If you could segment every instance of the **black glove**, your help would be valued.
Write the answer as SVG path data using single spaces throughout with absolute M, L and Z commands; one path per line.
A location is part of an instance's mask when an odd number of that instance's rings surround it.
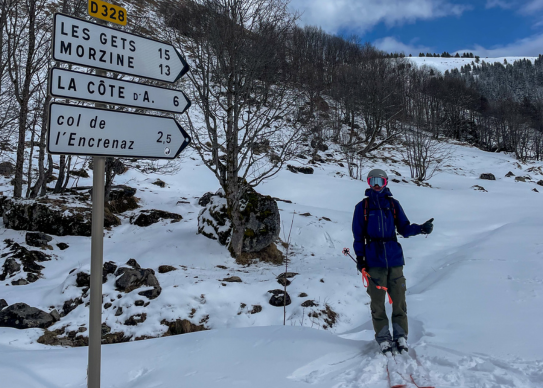
M 423 224 L 421 226 L 421 233 L 424 234 L 428 234 L 432 233 L 433 229 L 433 224 L 434 218 L 431 218 L 431 219 L 427 221 Z
M 363 269 L 368 270 L 368 266 L 365 257 L 361 256 L 357 256 L 357 267 L 358 271 L 362 272 Z

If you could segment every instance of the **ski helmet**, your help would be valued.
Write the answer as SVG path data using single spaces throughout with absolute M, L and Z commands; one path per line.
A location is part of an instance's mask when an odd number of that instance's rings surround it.
M 380 169 L 373 169 L 368 173 L 367 180 L 368 184 L 372 187 L 376 185 L 380 187 L 384 187 L 387 185 L 388 181 L 388 177 L 385 171 L 384 171 Z

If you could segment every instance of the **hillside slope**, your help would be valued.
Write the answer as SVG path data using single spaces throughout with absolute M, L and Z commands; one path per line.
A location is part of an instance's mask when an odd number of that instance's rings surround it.
M 139 289 L 118 298 L 111 277 L 104 285 L 104 301 L 111 300 L 113 307 L 104 310 L 103 320 L 114 332 L 121 330 L 129 337 L 157 337 L 167 332 L 163 320 L 188 319 L 195 324 L 204 324 L 210 331 L 103 346 L 103 387 L 128 387 L 173 386 L 179 381 L 189 387 L 241 386 L 298 387 L 310 384 L 320 387 L 387 387 L 385 361 L 374 342 L 368 298 L 352 261 L 341 254 L 342 247 L 352 247 L 351 221 L 354 207 L 363 197 L 367 184 L 349 178 L 346 169 L 340 166 L 341 154 L 332 150 L 321 154 L 329 162 L 316 165 L 314 175 L 293 174 L 285 169 L 257 189 L 261 192 L 293 203 L 279 202 L 283 225 L 282 237 L 285 241 L 292 220 L 290 271 L 299 273 L 288 288 L 293 303 L 287 307 L 287 327 L 282 327 L 283 310 L 268 304 L 270 290 L 282 287 L 274 280 L 285 268 L 262 263 L 244 267 L 235 264 L 225 248 L 197 233 L 198 196 L 219 189 L 214 177 L 189 150 L 180 171 L 172 176 L 144 174 L 135 169 L 117 177 L 116 183 L 136 187 L 142 209 L 159 209 L 182 214 L 182 222 L 163 221 L 145 228 L 129 224 L 130 212 L 122 216 L 122 224 L 105 233 L 104 260 L 121 265 L 132 257 L 144 268 L 158 269 L 160 265 L 172 265 L 179 270 L 157 275 L 163 293 L 146 306 L 135 306 Z M 543 385 L 541 342 L 537 336 L 543 316 L 543 246 L 541 240 L 543 203 L 538 182 L 543 178 L 542 163 L 522 165 L 507 155 L 485 152 L 461 145 L 454 145 L 454 157 L 441 172 L 429 181 L 431 187 L 419 187 L 410 180 L 409 170 L 393 146 L 381 151 L 365 167 L 366 172 L 375 167 L 384 168 L 396 182 L 391 182 L 390 189 L 403 206 L 411 221 L 419 224 L 434 216 L 434 234 L 400 240 L 405 252 L 411 352 L 427 370 L 437 387 L 539 387 Z M 8 387 L 84 387 L 87 348 L 58 348 L 35 343 L 42 330 L 4 329 L 0 329 L 0 373 Z M 11 286 L 10 281 L 0 282 L 1 297 L 10 304 L 21 302 L 49 311 L 52 306 L 60 310 L 66 300 L 82 293 L 76 286 L 75 273 L 90 269 L 90 237 L 54 237 L 54 260 L 44 263 L 44 278 L 24 286 Z M 87 309 L 81 304 L 53 327 L 75 330 L 88 324 Z M 10 238 L 24 246 L 25 233 L 2 228 L 3 239 Z M 124 325 L 128 317 L 146 312 L 147 320 L 134 326 Z M 509 172 L 532 178 L 523 183 L 505 175 Z M 226 283 L 221 280 L 232 275 L 240 276 L 242 283 Z M 480 173 L 494 173 L 496 181 L 479 180 Z M 163 189 L 152 184 L 159 177 L 167 183 Z M 61 252 L 55 243 L 66 242 L 71 247 Z M 300 306 L 305 300 L 314 300 L 315 307 Z M 80 187 L 91 183 L 91 178 L 79 180 Z M 6 194 L 9 190 L 5 178 L 1 183 Z M 117 307 L 124 307 L 121 316 L 114 313 Z M 255 306 L 263 307 L 257 314 L 250 310 Z M 486 191 L 476 190 L 473 185 L 483 186 Z

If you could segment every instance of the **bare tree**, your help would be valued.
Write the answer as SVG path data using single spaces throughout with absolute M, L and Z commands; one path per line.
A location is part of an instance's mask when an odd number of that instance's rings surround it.
M 177 41 L 193 63 L 193 68 L 188 77 L 192 85 L 191 98 L 196 103 L 186 121 L 193 138 L 194 147 L 207 167 L 214 173 L 226 194 L 229 215 L 232 221 L 233 230 L 229 248 L 232 255 L 238 258 L 241 253 L 244 233 L 244 226 L 241 214 L 242 198 L 247 188 L 256 186 L 264 180 L 276 174 L 287 160 L 293 155 L 299 131 L 293 121 L 287 126 L 281 126 L 296 110 L 298 95 L 283 81 L 285 76 L 281 71 L 283 60 L 282 55 L 286 41 L 294 26 L 295 18 L 288 12 L 286 0 L 194 0 L 173 5 L 164 14 L 169 15 L 168 24 L 175 28 Z
M 18 104 L 18 120 L 17 150 L 14 185 L 14 197 L 21 197 L 24 173 L 25 151 L 25 143 L 26 135 L 29 125 L 28 116 L 32 117 L 32 105 L 36 108 L 37 104 L 33 104 L 33 100 L 39 90 L 45 88 L 45 79 L 39 75 L 47 68 L 50 34 L 46 31 L 48 22 L 47 9 L 48 4 L 47 0 L 12 0 L 3 11 L 3 25 L 5 36 L 2 43 L 6 48 L 7 74 L 13 86 L 13 95 Z
M 407 161 L 410 168 L 411 177 L 419 181 L 424 181 L 430 179 L 446 161 L 450 159 L 452 155 L 452 148 L 448 143 L 433 139 L 431 135 L 424 131 L 418 128 L 413 129 L 405 132 L 405 141 L 402 150 L 403 156 Z

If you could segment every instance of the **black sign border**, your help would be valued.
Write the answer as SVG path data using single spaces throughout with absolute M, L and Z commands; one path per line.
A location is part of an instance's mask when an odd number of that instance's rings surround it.
M 170 91 L 172 90 L 182 93 L 188 104 L 184 110 L 180 112 L 171 110 L 147 108 L 143 107 L 126 104 L 106 102 L 105 101 L 97 100 L 86 99 L 71 97 L 57 95 L 53 94 L 52 88 L 53 76 L 53 72 L 55 69 L 78 74 L 88 75 L 99 78 L 116 81 L 120 81 L 140 85 L 144 85 L 138 82 L 107 77 L 94 74 L 90 74 L 77 71 L 73 70 L 65 69 L 58 67 L 52 67 L 49 72 L 49 83 L 48 92 L 51 97 L 58 98 L 63 98 L 72 100 L 102 103 L 114 105 L 118 105 L 138 109 L 143 109 L 147 110 L 178 114 L 183 114 L 192 106 L 191 102 L 183 91 L 174 89 L 171 89 L 159 86 L 150 85 L 146 85 L 153 88 L 168 90 Z
M 172 160 L 178 157 L 178 156 L 191 142 L 191 138 L 181 126 L 174 118 L 161 116 L 149 115 L 138 113 L 120 111 L 116 111 L 108 109 L 103 109 L 94 107 L 71 104 L 67 104 L 55 102 L 50 102 L 48 110 L 47 145 L 47 153 L 54 155 L 71 155 L 86 156 L 109 157 L 129 158 L 148 159 L 167 159 Z M 170 157 L 165 156 L 163 157 L 154 157 L 134 155 L 103 154 L 64 152 L 52 152 L 50 149 L 50 135 L 51 113 L 52 105 L 71 106 L 102 111 L 109 111 L 121 114 L 135 115 L 146 116 L 150 116 L 173 120 L 184 137 L 184 141 L 174 156 Z
M 140 35 L 135 34 L 118 29 L 92 22 L 84 19 L 78 18 L 58 12 L 54 14 L 53 37 L 51 47 L 52 51 L 51 56 L 54 60 L 65 63 L 88 68 L 93 68 L 113 72 L 118 72 L 107 68 L 96 66 L 83 65 L 78 63 L 55 58 L 55 34 L 57 22 L 57 16 L 62 16 L 80 21 L 80 22 L 92 24 L 101 28 L 109 29 L 118 32 L 144 39 L 171 46 L 183 64 L 183 68 L 177 77 L 172 81 L 162 79 L 146 77 L 139 74 L 126 72 L 119 72 L 117 73 L 125 74 L 157 81 L 169 83 L 175 83 L 185 74 L 190 70 L 190 66 L 188 64 L 174 46 L 168 43 L 160 41 Z

